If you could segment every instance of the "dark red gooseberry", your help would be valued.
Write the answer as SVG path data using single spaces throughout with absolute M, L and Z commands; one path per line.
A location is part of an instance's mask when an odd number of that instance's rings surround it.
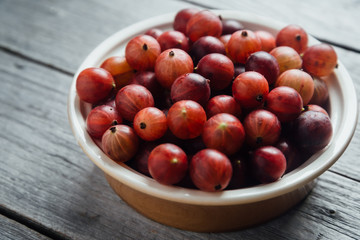
M 317 77 L 321 77 L 330 75 L 331 73 L 337 65 L 337 55 L 334 49 L 330 44 L 321 43 L 309 47 L 303 54 L 303 63 L 302 65 L 303 69 L 311 75 Z
M 145 141 L 141 143 L 141 146 L 138 151 L 134 157 L 134 168 L 141 173 L 146 175 L 147 176 L 151 176 L 148 167 L 148 159 L 151 152 L 154 148 L 158 146 L 158 142 L 156 141 Z
M 245 139 L 245 132 L 243 126 L 240 121 L 234 116 L 230 114 L 224 113 L 220 113 L 216 115 L 207 120 L 208 121 L 204 124 L 202 136 L 203 141 L 207 147 L 218 150 L 228 155 L 236 153 L 242 146 Z
M 202 133 L 203 127 L 206 121 L 206 114 L 204 110 L 201 105 L 194 101 L 190 100 L 183 100 L 177 102 L 172 105 L 168 112 L 167 116 L 167 120 L 168 126 L 172 133 L 177 137 L 181 139 L 189 139 L 197 137 Z
M 314 82 L 314 92 L 312 97 L 309 103 L 311 104 L 315 104 L 324 107 L 327 102 L 328 102 L 329 96 L 329 90 L 327 84 L 324 80 L 315 77 L 313 80 Z
M 106 99 L 114 88 L 115 86 L 114 80 L 111 74 L 107 70 L 100 68 L 91 67 L 86 69 L 82 70 L 79 74 L 76 81 L 76 90 L 78 95 L 81 100 L 90 103 L 96 103 Z
M 135 84 L 130 84 L 120 89 L 116 96 L 115 100 L 117 109 L 120 115 L 125 119 L 132 122 L 137 112 L 144 108 L 149 107 L 154 107 L 154 100 L 152 95 L 149 90 L 148 90 L 143 86 Z
M 190 18 L 195 14 L 199 12 L 199 9 L 193 8 L 185 8 L 187 9 L 183 9 L 178 12 L 177 13 L 174 19 L 173 26 L 174 30 L 179 31 L 185 34 L 186 34 L 186 26 Z
M 102 149 L 112 160 L 120 162 L 126 162 L 136 155 L 138 149 L 139 141 L 137 136 L 132 128 L 126 125 L 115 125 L 106 130 L 102 137 Z
M 303 101 L 303 105 L 307 105 L 312 97 L 314 92 L 314 82 L 312 77 L 307 73 L 301 70 L 297 69 L 291 69 L 282 73 L 278 78 L 275 85 L 276 87 L 281 86 L 286 86 L 294 88 L 301 96 Z
M 205 106 L 210 98 L 210 87 L 209 80 L 200 75 L 196 73 L 188 73 L 180 76 L 175 80 L 171 87 L 171 98 L 173 103 L 178 101 L 185 100 L 192 100 L 199 103 L 200 105 Z
M 155 74 L 156 78 L 161 85 L 166 89 L 170 89 L 174 81 L 180 76 L 184 74 L 193 72 L 194 65 L 192 60 L 190 56 L 184 51 L 180 49 L 173 48 L 164 51 L 160 54 L 156 61 L 155 68 Z
M 189 52 L 189 44 L 188 39 L 182 32 L 171 30 L 170 30 L 162 33 L 157 39 L 161 47 L 161 51 L 163 51 L 172 48 L 178 48 L 183 50 L 187 52 L 188 50 Z
M 245 64 L 235 63 L 234 66 L 234 78 L 233 76 L 234 80 L 239 74 L 240 76 L 240 74 L 245 72 Z
M 154 148 L 151 152 L 148 159 L 148 168 L 151 176 L 157 181 L 162 184 L 169 185 L 175 184 L 179 182 L 183 179 L 186 174 L 188 167 L 188 162 L 186 153 L 179 147 L 173 144 L 168 143 L 164 143 Z
M 221 35 L 233 34 L 235 32 L 244 29 L 244 27 L 239 21 L 232 19 L 223 19 L 222 22 L 222 33 Z
M 318 105 L 314 104 L 309 104 L 305 106 L 304 107 L 304 111 L 314 111 L 321 112 L 323 113 L 329 117 L 329 115 L 327 111 L 322 107 Z
M 232 96 L 226 95 L 219 95 L 212 97 L 208 102 L 206 108 L 207 117 L 209 118 L 219 113 L 226 113 L 231 114 L 238 118 L 240 118 L 242 110 L 240 105 Z
M 206 10 L 202 10 L 192 16 L 187 23 L 186 30 L 186 34 L 193 43 L 201 37 L 205 36 L 209 36 L 220 37 L 222 32 L 222 23 L 219 17 L 214 13 L 210 11 Z
M 245 63 L 248 57 L 253 53 L 261 50 L 261 43 L 260 41 L 253 31 L 249 30 L 245 29 L 247 30 L 242 30 L 234 32 L 232 35 L 228 43 L 227 44 L 227 52 L 232 60 L 237 63 Z
M 250 156 L 246 153 L 241 151 L 234 155 L 233 155 L 229 158 L 232 164 L 233 173 L 229 184 L 227 188 L 228 189 L 237 189 L 241 188 L 248 187 L 253 184 L 254 180 L 253 181 L 251 173 Z
M 263 51 L 259 51 L 250 55 L 246 62 L 245 66 L 245 70 L 248 71 L 255 71 L 260 73 L 265 77 L 269 84 L 269 85 L 274 84 L 278 77 L 280 73 L 279 65 L 275 57 L 268 53 L 268 52 Z
M 86 119 L 86 127 L 88 132 L 92 137 L 97 138 L 101 138 L 103 134 L 109 127 L 115 125 L 120 124 L 122 123 L 122 119 L 118 112 L 114 107 L 106 105 L 101 105 L 92 109 L 88 115 Z
M 148 35 L 140 35 L 131 39 L 127 44 L 125 50 L 125 57 L 129 65 L 134 69 L 140 71 L 153 70 L 154 68 L 157 57 L 161 54 L 161 48 L 159 44 L 156 39 Z
M 270 51 L 270 54 L 274 56 L 276 59 L 279 65 L 280 74 L 287 70 L 292 69 L 300 69 L 302 66 L 302 59 L 300 55 L 292 48 L 287 46 L 279 46 Z
M 285 86 L 281 86 L 275 88 L 269 92 L 268 96 L 267 94 L 266 105 L 267 109 L 273 113 L 277 116 L 280 122 L 289 122 L 297 118 L 300 114 L 303 108 L 303 102 L 301 97 L 299 93 L 294 89 L 290 87 Z
M 218 38 L 211 36 L 204 36 L 195 41 L 191 47 L 189 53 L 192 58 L 195 65 L 199 62 L 199 60 L 208 54 L 213 53 L 219 53 L 225 55 L 226 53 L 225 47 L 223 43 Z
M 129 84 L 136 84 L 141 85 L 148 89 L 151 93 L 153 96 L 155 101 L 159 99 L 161 96 L 164 90 L 163 89 L 157 80 L 154 72 L 150 71 L 139 71 L 141 72 L 137 72 L 130 81 Z
M 134 118 L 133 125 L 135 131 L 138 136 L 144 140 L 148 141 L 152 141 L 156 140 L 160 138 L 164 135 L 167 130 L 167 119 L 165 115 L 162 111 L 157 108 L 153 107 L 148 107 L 141 110 L 136 114 Z
M 189 166 L 190 176 L 195 186 L 201 190 L 211 192 L 220 191 L 226 188 L 230 181 L 232 174 L 232 166 L 230 161 L 226 155 L 216 150 L 212 149 L 204 149 L 195 154 L 192 158 Z
M 276 45 L 279 46 L 288 46 L 292 48 L 300 54 L 304 52 L 306 50 L 308 43 L 308 36 L 306 32 L 301 26 L 294 24 L 290 24 L 283 28 L 279 31 L 276 37 Z
M 266 110 L 262 109 L 258 109 L 251 112 L 246 116 L 243 123 L 246 134 L 246 141 L 251 147 L 256 148 L 267 145 L 272 145 L 276 143 L 279 139 L 281 132 L 281 124 L 277 117 L 272 113 Z
M 261 42 L 261 50 L 264 51 L 269 52 L 276 47 L 276 41 L 274 35 L 273 36 L 270 32 L 262 30 L 257 30 L 259 31 L 255 31 L 255 35 L 258 37 Z
M 234 71 L 234 67 L 233 63 L 227 56 L 217 53 L 212 53 L 203 57 L 199 62 L 196 68 L 196 72 L 206 78 L 210 80 L 210 86 L 212 90 L 222 90 L 226 88 L 226 87 L 230 85 L 233 79 Z
M 149 29 L 143 34 L 148 35 L 156 39 L 163 33 L 163 30 L 156 28 L 153 28 Z
M 301 152 L 296 148 L 294 143 L 287 138 L 281 138 L 275 146 L 277 148 L 283 153 L 286 159 L 286 169 L 285 173 L 286 173 L 290 172 L 298 167 L 303 163 L 304 159 L 302 156 Z
M 257 72 L 249 71 L 250 72 L 245 72 L 237 76 L 234 81 L 232 85 L 232 90 L 233 96 L 237 102 L 239 102 L 242 108 L 246 108 L 249 109 L 258 107 L 262 105 L 266 97 L 269 92 L 269 86 L 267 81 L 263 75 Z
M 332 124 L 330 118 L 325 114 L 321 112 L 317 111 L 305 111 L 300 114 L 300 116 L 294 120 L 294 138 L 298 146 L 301 150 L 306 152 L 312 154 L 322 149 L 327 146 L 330 142 L 332 137 L 333 131 Z
M 275 147 L 271 146 L 264 146 L 255 150 L 252 155 L 252 160 L 251 160 L 254 177 L 261 183 L 268 183 L 273 182 L 277 180 L 285 173 L 286 167 L 286 159 L 284 155 L 280 150 Z

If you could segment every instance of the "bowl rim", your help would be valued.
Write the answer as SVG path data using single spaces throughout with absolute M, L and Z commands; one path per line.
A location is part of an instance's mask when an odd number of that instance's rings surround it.
M 76 93 L 76 79 L 80 71 L 88 67 L 99 65 L 105 58 L 121 47 L 123 43 L 127 42 L 134 36 L 142 33 L 151 27 L 168 28 L 175 17 L 176 11 L 144 20 L 120 30 L 107 38 L 101 43 L 87 56 L 78 69 L 75 74 L 69 90 L 67 106 L 68 119 L 74 136 L 79 145 L 92 162 L 106 174 L 136 190 L 158 198 L 180 203 L 199 205 L 211 205 L 215 206 L 245 204 L 270 199 L 288 193 L 304 186 L 316 178 L 333 165 L 345 150 L 351 140 L 356 128 L 358 116 L 358 105 L 355 88 L 350 76 L 342 63 L 338 60 L 338 67 L 334 70 L 333 77 L 328 83 L 336 86 L 339 90 L 329 89 L 329 94 L 338 98 L 336 102 L 330 100 L 330 108 L 342 111 L 341 117 L 331 111 L 332 124 L 336 126 L 332 140 L 326 148 L 316 153 L 302 165 L 298 168 L 286 174 L 278 181 L 240 189 L 226 190 L 219 192 L 205 192 L 200 190 L 164 185 L 134 170 L 123 163 L 116 163 L 103 153 L 86 131 L 84 127 L 85 121 L 81 110 L 83 106 Z M 232 10 L 210 10 L 226 19 L 237 19 L 246 26 L 248 25 L 275 33 L 288 24 L 250 13 Z M 309 46 L 319 42 L 309 34 Z M 341 120 L 346 120 L 347 124 L 340 124 Z

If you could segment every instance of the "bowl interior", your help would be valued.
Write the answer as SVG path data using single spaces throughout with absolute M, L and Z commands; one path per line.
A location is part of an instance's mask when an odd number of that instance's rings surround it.
M 175 13 L 155 17 L 135 24 L 119 31 L 109 37 L 92 51 L 80 66 L 74 77 L 68 96 L 68 115 L 71 128 L 78 143 L 93 162 L 107 174 L 121 182 L 137 190 L 171 201 L 203 205 L 226 205 L 241 204 L 264 200 L 284 194 L 303 186 L 317 177 L 333 165 L 346 148 L 354 133 L 357 121 L 358 110 L 355 90 L 351 78 L 341 62 L 338 67 L 326 80 L 329 88 L 330 102 L 330 115 L 333 126 L 333 139 L 327 147 L 314 155 L 298 168 L 283 176 L 280 180 L 273 183 L 260 185 L 248 188 L 211 193 L 190 189 L 159 184 L 154 180 L 141 174 L 124 164 L 117 164 L 103 153 L 86 131 L 85 119 L 91 109 L 91 105 L 80 101 L 76 93 L 75 83 L 78 73 L 88 67 L 99 66 L 106 58 L 116 55 L 123 56 L 126 43 L 135 36 L 143 33 L 150 28 L 171 29 Z M 223 11 L 214 11 L 219 14 L 225 19 L 237 19 L 249 30 L 266 30 L 275 35 L 286 24 L 267 18 L 237 11 Z M 316 44 L 317 40 L 310 36 L 309 45 Z

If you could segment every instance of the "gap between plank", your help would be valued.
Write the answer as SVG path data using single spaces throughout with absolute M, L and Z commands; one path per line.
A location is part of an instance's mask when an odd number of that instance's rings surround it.
M 344 174 L 337 172 L 333 170 L 329 169 L 328 171 L 338 175 L 342 177 L 347 178 L 358 183 L 360 182 L 360 180 L 356 179 L 357 178 L 350 177 Z
M 39 233 L 52 239 L 59 240 L 65 240 L 72 239 L 62 233 L 58 232 L 35 221 L 27 217 L 7 208 L 2 205 L 0 205 L 0 214 L 21 224 Z
M 60 68 L 55 66 L 41 61 L 30 57 L 21 53 L 3 46 L 0 46 L 0 50 L 12 55 L 22 58 L 29 61 L 40 65 L 46 67 L 64 74 L 69 76 L 73 76 L 74 74 L 74 73 Z
M 313 35 L 312 35 L 314 38 L 321 42 L 329 44 L 337 47 L 342 48 L 346 50 L 351 51 L 356 53 L 360 53 L 360 49 L 356 48 L 346 45 L 342 44 L 327 40 L 317 37 Z M 213 7 L 212 7 L 205 4 L 195 2 L 191 0 L 178 0 L 176 1 L 185 2 L 202 8 L 214 10 L 214 9 L 218 9 Z

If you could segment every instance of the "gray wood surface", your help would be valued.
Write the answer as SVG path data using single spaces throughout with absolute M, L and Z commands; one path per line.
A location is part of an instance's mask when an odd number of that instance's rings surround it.
M 221 1 L 213 0 L 188 0 L 187 2 L 196 4 L 202 6 L 225 9 L 232 9 L 240 10 L 272 18 L 285 23 L 291 23 L 298 24 L 304 28 L 309 33 L 321 39 L 345 46 L 360 51 L 360 36 L 356 27 L 356 23 L 360 22 L 360 5 L 358 1 L 348 0 L 307 1 L 285 0 L 275 0 L 271 1 L 257 0 L 248 1 L 242 0 Z
M 269 222 L 246 230 L 224 233 L 195 233 L 164 226 L 144 217 L 132 209 L 112 192 L 100 170 L 88 159 L 76 142 L 69 127 L 66 110 L 67 95 L 72 79 L 72 75 L 89 52 L 108 36 L 122 28 L 143 19 L 187 7 L 205 5 L 212 8 L 235 9 L 257 13 L 290 23 L 299 23 L 317 37 L 344 47 L 337 47 L 336 51 L 352 77 L 359 97 L 360 91 L 360 56 L 358 49 L 360 30 L 357 25 L 359 18 L 356 14 L 360 7 L 358 1 L 320 1 L 258 1 L 224 1 L 220 4 L 216 1 L 168 1 L 164 0 L 136 1 L 115 0 L 107 1 L 44 1 L 0 0 L 0 165 L 0 239 L 46 239 L 47 237 L 63 239 L 242 239 L 360 239 L 360 177 L 359 146 L 360 136 L 359 123 L 353 139 L 341 158 L 325 173 L 318 178 L 317 185 L 308 197 L 300 204 L 282 216 Z
M 47 237 L 23 225 L 14 220 L 13 220 L 2 215 L 0 215 L 0 230 L 2 239 L 9 239 L 16 240 L 21 239 L 38 240 L 42 240 L 51 239 Z

